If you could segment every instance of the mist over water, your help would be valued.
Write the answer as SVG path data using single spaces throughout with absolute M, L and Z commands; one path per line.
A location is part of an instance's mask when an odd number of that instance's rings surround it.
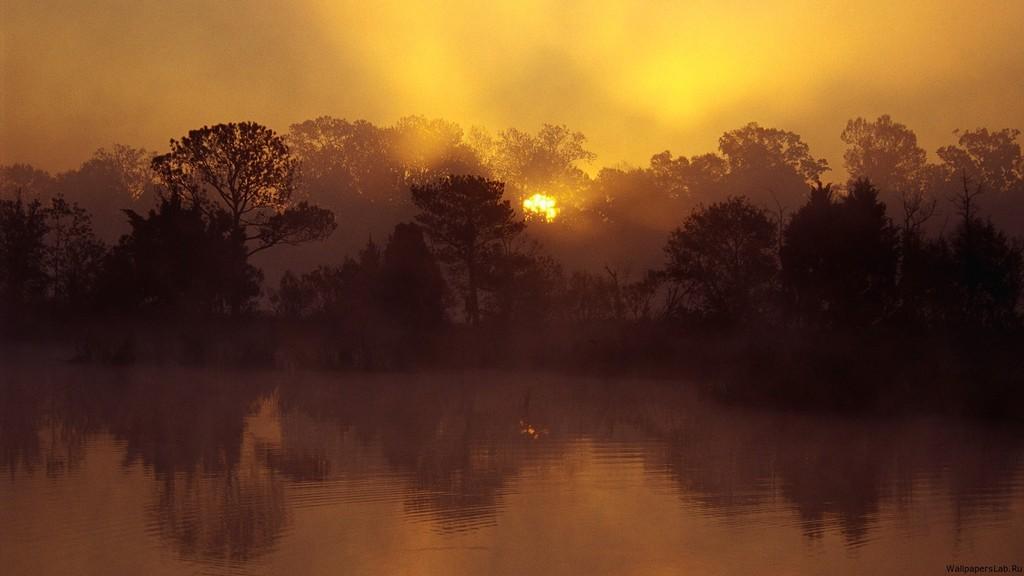
M 542 373 L 471 372 L 349 375 L 323 373 L 61 366 L 41 366 L 6 365 L 0 375 L 0 559 L 7 574 L 261 574 L 265 573 L 454 574 L 549 574 L 786 573 L 944 573 L 946 564 L 1021 564 L 1024 557 L 1024 434 L 1019 426 L 942 418 L 845 417 L 722 406 L 681 385 L 623 379 L 574 378 Z

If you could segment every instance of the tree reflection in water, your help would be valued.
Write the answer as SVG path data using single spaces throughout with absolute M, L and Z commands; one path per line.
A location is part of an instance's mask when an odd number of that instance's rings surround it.
M 1021 490 L 1021 430 L 966 422 L 938 422 L 912 418 L 863 418 L 786 413 L 721 406 L 700 398 L 679 385 L 508 374 L 399 375 L 353 376 L 306 374 L 54 368 L 9 371 L 0 384 L 0 467 L 10 478 L 65 477 L 78 467 L 90 439 L 108 433 L 121 445 L 123 469 L 142 467 L 150 476 L 151 496 L 144 512 L 149 528 L 183 558 L 228 563 L 251 561 L 273 550 L 287 533 L 303 489 L 342 482 L 342 498 L 357 498 L 359 489 L 399 502 L 406 521 L 423 522 L 444 535 L 498 525 L 508 501 L 533 479 L 535 470 L 568 467 L 581 443 L 639 454 L 646 475 L 670 478 L 683 506 L 694 506 L 706 516 L 728 521 L 748 521 L 752 513 L 785 504 L 809 542 L 835 531 L 850 548 L 868 544 L 883 509 L 906 515 L 918 493 L 948 493 L 956 533 L 979 517 L 1009 516 Z

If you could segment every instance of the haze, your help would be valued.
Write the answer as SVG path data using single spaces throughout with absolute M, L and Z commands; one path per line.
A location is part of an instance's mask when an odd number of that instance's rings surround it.
M 412 113 L 496 129 L 517 126 L 534 131 L 542 122 L 564 123 L 585 133 L 598 158 L 594 165 L 641 164 L 661 149 L 686 154 L 714 149 L 720 133 L 752 121 L 801 133 L 814 151 L 842 171 L 840 132 L 848 118 L 888 113 L 915 129 L 925 150 L 952 142 L 954 128 L 1017 126 L 1024 117 L 1024 45 L 1020 41 L 1024 3 L 1014 1 L 912 2 L 801 2 L 759 7 L 747 2 L 534 2 L 334 2 L 310 0 L 211 3 L 197 0 L 2 1 L 2 87 L 0 101 L 0 164 L 26 162 L 51 171 L 74 168 L 97 148 L 119 142 L 164 151 L 168 140 L 202 124 L 252 119 L 284 132 L 290 123 L 325 114 L 384 123 Z

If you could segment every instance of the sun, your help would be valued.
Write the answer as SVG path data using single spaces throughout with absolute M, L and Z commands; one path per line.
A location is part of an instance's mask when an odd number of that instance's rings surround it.
M 523 200 L 522 206 L 528 218 L 535 218 L 548 222 L 552 221 L 558 216 L 559 210 L 557 206 L 557 201 L 554 197 L 539 193 L 536 193 L 531 196 Z

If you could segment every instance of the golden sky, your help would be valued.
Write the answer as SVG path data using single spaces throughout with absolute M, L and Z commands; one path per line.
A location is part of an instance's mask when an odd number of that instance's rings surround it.
M 831 0 L 759 2 L 731 0 L 621 1 L 456 0 L 435 2 L 307 0 L 0 0 L 0 163 L 27 162 L 55 171 L 76 166 L 97 148 L 119 142 L 163 151 L 168 140 L 203 124 L 252 119 L 283 131 L 293 122 L 324 115 L 389 123 L 404 115 L 419 114 L 497 129 L 514 126 L 534 131 L 543 122 L 564 123 L 587 134 L 599 165 L 644 164 L 651 154 L 667 149 L 688 155 L 713 150 L 721 133 L 750 121 L 800 132 L 815 151 L 841 170 L 840 133 L 848 117 L 888 114 L 914 128 L 928 150 L 951 141 L 954 128 L 1024 126 L 1024 1 L 1016 0 Z

